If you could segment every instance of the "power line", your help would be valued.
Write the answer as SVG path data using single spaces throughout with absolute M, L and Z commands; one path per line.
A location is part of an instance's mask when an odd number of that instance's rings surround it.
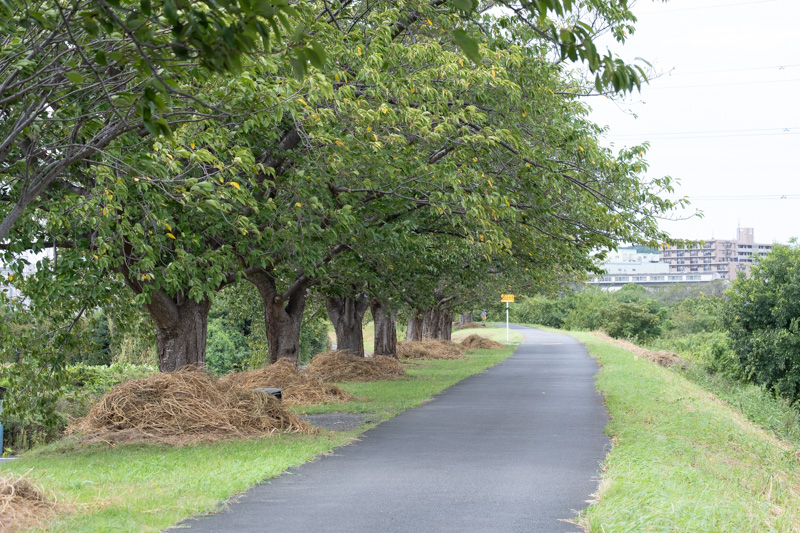
M 707 84 L 686 85 L 678 86 L 668 86 L 664 87 L 650 86 L 645 87 L 647 91 L 693 88 L 716 87 L 724 87 L 742 85 L 773 84 L 800 81 L 800 78 L 791 78 L 793 79 L 775 80 L 765 80 L 741 82 L 730 82 Z
M 783 200 L 800 200 L 800 194 L 774 194 L 772 195 L 723 195 L 701 196 L 693 196 L 689 195 L 684 197 L 671 197 L 670 200 L 677 200 L 683 198 L 693 201 L 750 201 Z
M 734 3 L 720 4 L 687 8 L 668 9 L 648 11 L 637 13 L 638 16 L 642 15 L 659 14 L 686 11 L 692 11 L 708 9 L 714 9 L 722 7 L 736 7 L 746 5 L 768 3 L 775 2 L 779 0 L 754 0 L 750 1 Z
M 727 130 L 710 131 L 649 133 L 635 134 L 631 133 L 625 134 L 615 134 L 611 133 L 607 135 L 610 138 L 623 141 L 628 140 L 636 140 L 645 139 L 657 141 L 674 140 L 726 138 L 744 137 L 783 136 L 796 135 L 800 134 L 800 128 L 772 128 L 761 130 Z
M 758 67 L 749 67 L 729 69 L 724 69 L 701 71 L 679 72 L 681 71 L 670 72 L 669 76 L 697 75 L 706 74 L 726 73 L 735 72 L 755 71 L 764 70 L 783 70 L 800 67 L 800 64 L 790 64 L 786 65 L 778 65 Z

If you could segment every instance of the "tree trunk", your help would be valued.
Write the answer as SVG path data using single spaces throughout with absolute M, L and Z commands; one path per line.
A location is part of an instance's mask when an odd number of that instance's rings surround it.
M 374 350 L 373 355 L 379 355 L 397 358 L 397 339 L 396 324 L 397 312 L 378 300 L 374 298 L 371 303 L 371 311 L 375 327 Z
M 445 309 L 440 311 L 439 321 L 437 331 L 437 335 L 435 338 L 442 340 L 451 340 L 453 316 L 450 312 L 448 307 Z
M 423 315 L 422 334 L 422 339 L 435 339 L 439 338 L 440 318 L 441 313 L 439 307 L 436 306 L 424 311 Z
M 364 357 L 363 336 L 363 318 L 366 311 L 369 307 L 369 301 L 367 297 L 359 294 L 354 297 L 327 297 L 326 302 L 327 312 L 336 332 L 337 344 L 337 350 L 344 350 L 358 356 Z
M 422 341 L 423 318 L 423 314 L 421 310 L 413 310 L 410 318 L 409 316 L 406 339 L 408 341 Z
M 287 297 L 278 293 L 274 278 L 265 272 L 257 272 L 247 276 L 248 280 L 256 286 L 263 301 L 265 312 L 265 322 L 270 364 L 275 363 L 278 359 L 287 358 L 297 364 L 300 352 L 300 331 L 304 309 L 306 304 L 308 283 L 301 284 Z
M 459 316 L 459 325 L 462 326 L 466 324 L 474 321 L 473 314 L 471 310 L 470 312 L 466 313 L 461 313 Z
M 154 290 L 146 307 L 155 323 L 159 366 L 161 372 L 175 371 L 187 365 L 205 366 L 208 312 L 212 303 L 207 298 L 197 302 L 182 295 L 173 298 Z

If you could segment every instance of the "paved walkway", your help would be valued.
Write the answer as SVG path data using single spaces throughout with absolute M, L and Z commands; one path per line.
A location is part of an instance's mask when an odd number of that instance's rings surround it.
M 302 466 L 266 484 L 255 487 L 220 514 L 195 519 L 180 524 L 194 532 L 237 532 L 274 531 L 284 533 L 331 532 L 364 533 L 391 532 L 579 532 L 577 527 L 561 520 L 574 517 L 597 488 L 599 465 L 607 450 L 608 438 L 602 433 L 608 417 L 600 397 L 594 389 L 594 375 L 599 368 L 580 343 L 567 336 L 514 326 L 526 338 L 511 358 L 483 373 L 464 380 L 417 409 L 411 409 L 363 434 L 359 442 L 338 449 L 335 454 Z

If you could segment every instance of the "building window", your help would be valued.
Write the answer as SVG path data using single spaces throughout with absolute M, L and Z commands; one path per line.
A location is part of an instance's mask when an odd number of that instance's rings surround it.
M 697 281 L 701 280 L 701 276 L 699 275 L 687 275 L 686 277 L 686 281 Z
M 632 281 L 637 282 L 642 282 L 647 281 L 647 276 L 633 276 L 632 279 Z
M 650 281 L 664 281 L 665 277 L 663 276 L 650 276 Z
M 616 283 L 617 282 L 626 282 L 630 281 L 630 277 L 628 276 L 619 276 L 615 278 Z
M 685 276 L 679 275 L 670 275 L 672 276 L 668 276 L 668 281 L 682 281 L 684 277 Z

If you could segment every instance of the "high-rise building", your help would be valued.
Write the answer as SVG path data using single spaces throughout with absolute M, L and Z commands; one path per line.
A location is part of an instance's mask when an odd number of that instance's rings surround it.
M 665 246 L 661 255 L 662 262 L 668 264 L 670 273 L 714 273 L 717 277 L 735 280 L 739 272 L 749 273 L 750 268 L 756 256 L 764 256 L 770 251 L 773 245 L 755 243 L 753 228 L 737 228 L 737 238 L 733 240 L 726 240 L 712 239 L 690 247 L 675 247 Z

